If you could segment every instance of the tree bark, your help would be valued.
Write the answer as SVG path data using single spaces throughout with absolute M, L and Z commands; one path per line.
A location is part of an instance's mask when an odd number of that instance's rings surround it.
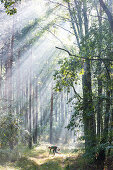
M 88 60 L 84 63 L 84 72 L 85 70 L 83 77 L 82 76 L 83 92 L 83 116 L 84 128 L 85 140 L 85 144 L 86 152 L 90 150 L 91 148 L 95 146 L 96 142 L 96 127 L 94 111 L 92 97 L 91 81 L 90 64 Z
M 112 33 L 113 33 L 113 18 L 112 14 L 108 8 L 105 4 L 103 0 L 99 0 L 101 6 L 105 12 L 108 18 L 108 20 L 110 24 Z
M 103 137 L 104 143 L 106 143 L 108 139 L 108 127 L 110 115 L 110 102 L 111 104 L 110 99 L 111 90 L 109 89 L 111 89 L 111 85 L 110 72 L 110 63 L 107 63 L 107 70 L 106 77 L 107 81 L 106 90 L 106 105 L 105 114 L 104 125 L 104 129 L 103 134 L 104 132 Z
M 94 111 L 92 98 L 92 94 L 91 79 L 90 62 L 90 61 L 86 59 L 83 67 L 84 69 L 84 75 L 82 77 L 83 93 L 83 116 L 84 126 L 85 142 L 85 148 L 86 152 L 89 152 L 96 144 L 96 127 Z M 83 15 L 84 19 L 85 35 L 89 34 L 88 33 L 88 24 L 87 11 L 87 7 L 86 0 L 84 0 L 83 3 Z
M 31 69 L 32 63 L 30 66 L 30 72 L 29 77 L 30 75 L 29 80 L 29 134 L 30 132 L 29 139 L 29 143 L 28 144 L 30 150 L 32 147 L 32 136 L 31 131 L 32 133 L 32 81 L 31 83 L 32 70 L 31 71 L 32 67 Z M 31 64 L 32 62 L 32 58 L 31 59 Z M 32 55 L 30 56 L 32 57 Z
M 64 102 L 63 97 L 64 99 L 63 94 L 63 90 L 61 93 L 61 123 L 64 124 Z
M 101 61 L 98 61 L 97 65 L 98 77 L 98 99 L 97 103 L 98 101 L 97 108 L 97 137 L 100 139 L 102 132 L 102 128 L 101 126 L 103 121 L 102 118 L 102 98 L 101 100 L 102 92 L 102 81 L 100 76 L 102 71 L 102 67 L 101 69 L 102 64 Z M 97 12 L 99 17 L 100 16 L 99 18 L 98 16 L 99 28 L 99 37 L 100 35 L 99 39 L 100 37 L 99 44 L 99 48 L 98 52 L 99 50 L 99 56 L 101 53 L 102 39 L 102 16 L 101 18 L 102 14 L 102 10 L 101 5 L 98 13 L 98 9 Z
M 51 88 L 51 105 L 50 118 L 50 144 L 54 143 L 53 142 L 53 90 Z

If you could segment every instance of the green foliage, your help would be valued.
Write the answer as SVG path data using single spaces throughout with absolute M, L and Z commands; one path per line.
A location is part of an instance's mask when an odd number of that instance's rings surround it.
M 92 58 L 97 55 L 98 56 L 99 54 L 101 58 L 103 58 L 107 56 L 112 59 L 112 55 L 113 53 L 111 49 L 113 48 L 112 40 L 113 38 L 113 34 L 111 34 L 111 32 L 109 28 L 108 23 L 107 21 L 104 21 L 101 29 L 102 29 L 102 33 L 100 35 L 100 27 L 94 23 L 90 29 L 89 33 L 82 39 L 81 44 L 80 54 L 86 56 L 90 58 Z M 100 49 L 101 47 L 101 51 L 100 53 Z
M 77 59 L 75 57 L 71 57 L 69 58 L 65 58 L 64 60 L 60 60 L 58 63 L 60 66 L 60 70 L 56 70 L 54 76 L 54 80 L 56 80 L 56 84 L 55 89 L 57 91 L 62 91 L 64 87 L 65 88 L 67 87 L 69 91 L 70 87 L 73 87 L 74 84 L 77 84 L 77 82 L 79 79 L 78 75 L 77 73 L 80 68 L 81 64 L 81 62 Z
M 6 9 L 6 13 L 10 15 L 12 15 L 16 13 L 17 11 L 17 10 L 14 6 L 15 3 L 17 3 L 17 1 L 22 1 L 20 0 L 1 0 L 1 3 L 4 4 L 4 8 Z
M 2 117 L 1 116 L 0 125 L 0 142 L 2 146 L 2 147 L 10 145 L 15 145 L 17 143 L 18 139 L 19 132 L 20 128 L 20 121 L 21 123 L 20 119 L 19 119 L 14 115 L 12 115 L 11 113 L 6 115 Z
M 44 169 L 53 170 L 53 166 L 54 168 L 54 170 L 63 170 L 63 169 L 59 164 L 57 161 L 51 160 L 53 161 L 49 161 L 40 166 L 40 170 L 46 170 Z
M 63 1 L 68 3 L 69 2 L 71 1 L 69 0 L 63 0 Z
M 9 7 L 6 11 L 7 14 L 12 15 L 16 13 L 17 11 L 17 9 L 15 8 L 9 9 Z
M 12 162 L 16 161 L 20 158 L 20 154 L 17 148 L 15 148 L 15 149 L 11 151 L 10 149 L 0 149 L 0 164 L 4 165 L 5 164 L 10 161 Z
M 29 170 L 38 170 L 38 165 L 37 165 L 32 161 L 25 157 L 21 157 L 16 164 L 17 167 L 21 167 L 21 169 L 26 170 L 24 169 Z
M 77 117 L 80 113 L 79 114 L 79 110 L 75 109 L 74 112 L 74 113 L 71 117 L 71 119 L 67 127 L 68 129 L 69 131 L 69 129 L 74 130 L 76 126 L 77 127 L 78 127 L 77 120 L 76 122 Z

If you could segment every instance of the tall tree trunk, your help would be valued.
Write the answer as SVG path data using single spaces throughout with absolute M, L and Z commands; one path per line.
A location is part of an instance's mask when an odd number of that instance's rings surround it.
M 110 92 L 109 90 L 110 95 L 109 93 L 110 97 L 109 101 L 110 103 L 110 107 L 109 110 L 110 108 L 109 117 L 110 121 L 109 119 L 110 126 L 108 127 L 109 129 L 109 138 L 108 136 L 109 145 L 112 146 L 113 136 L 113 87 L 112 89 L 113 85 L 113 75 L 112 77 L 113 73 L 113 70 L 110 66 L 110 62 L 108 67 L 110 68 L 108 70 L 110 71 L 110 75 L 108 76 L 109 82 L 108 81 L 109 87 Z M 109 9 L 112 15 L 113 5 L 112 7 L 113 3 L 112 0 L 109 0 L 108 3 Z M 111 38 L 110 37 L 111 44 L 108 45 L 110 45 L 110 49 L 112 52 L 112 43 L 113 43 Z M 111 149 L 110 147 L 108 151 L 108 157 L 110 155 Z M 112 34 L 111 30 L 110 29 L 110 34 Z
M 32 121 L 31 118 L 32 120 L 31 113 L 32 115 L 31 105 L 31 101 L 32 103 L 31 98 L 31 90 L 32 86 L 31 85 L 31 81 L 30 81 L 29 94 L 29 135 L 30 133 L 29 138 L 29 142 L 28 145 L 30 150 L 32 147 L 32 136 L 31 132 L 32 128 L 31 130 L 32 126 L 30 125 L 32 125 Z
M 74 33 L 77 41 L 78 47 L 80 48 L 79 36 L 78 36 L 77 32 L 74 21 L 73 15 L 71 10 L 70 3 L 68 1 L 68 5 L 69 13 L 71 18 L 71 22 Z
M 29 130 L 28 127 L 28 121 L 29 123 L 28 118 L 28 96 L 29 98 L 28 93 L 28 80 L 26 80 L 26 87 L 25 91 L 26 89 L 25 95 L 26 93 L 26 99 L 25 100 L 26 104 L 25 113 L 25 129 L 28 130 Z
M 2 74 L 3 62 L 3 57 L 2 59 L 3 55 L 3 48 L 1 49 L 0 62 L 0 100 L 2 97 L 2 91 L 1 87 L 2 83 Z
M 111 27 L 111 31 L 113 32 L 113 16 L 109 9 L 108 8 L 105 4 L 103 0 L 99 0 L 101 6 L 105 12 L 107 16 Z
M 51 89 L 51 104 L 50 117 L 50 144 L 54 143 L 53 142 L 53 89 Z
M 31 81 L 32 79 L 31 79 L 31 76 L 32 76 L 32 51 L 31 51 L 31 63 L 30 63 L 31 65 L 30 65 L 30 73 L 29 76 L 30 76 L 29 78 L 29 83 L 30 85 L 29 85 L 29 133 L 30 135 L 29 135 L 29 142 L 28 145 L 30 149 L 32 148 L 32 81 Z M 32 49 L 31 49 L 32 50 Z
M 84 74 L 82 78 L 83 94 L 83 116 L 84 126 L 85 142 L 85 146 L 86 152 L 89 152 L 96 144 L 96 127 L 94 111 L 92 98 L 92 94 L 91 79 L 90 62 L 90 61 L 86 59 L 86 60 L 83 67 L 84 69 Z M 85 35 L 89 34 L 88 33 L 88 24 L 87 11 L 87 7 L 86 0 L 84 0 L 83 3 L 83 15 L 84 19 Z
M 108 132 L 109 124 L 110 114 L 111 116 L 110 112 L 110 108 L 111 102 L 110 98 L 112 94 L 112 88 L 111 75 L 110 77 L 111 73 L 110 63 L 109 61 L 105 63 L 106 71 L 106 81 L 107 79 L 106 86 L 106 108 L 105 113 L 104 128 L 103 136 L 104 138 L 104 142 L 107 142 L 108 138 Z M 112 1 L 109 0 L 108 2 L 110 3 L 108 5 L 111 5 L 111 6 L 109 6 L 109 10 L 107 7 L 103 1 L 104 0 L 99 0 L 100 2 L 100 4 L 105 11 L 108 17 L 108 19 L 110 23 L 112 29 L 110 31 L 109 29 L 110 33 L 111 34 L 112 34 L 111 31 L 112 30 L 113 33 L 113 20 L 112 11 Z M 112 39 L 110 40 L 111 42 L 111 44 L 109 44 L 110 49 L 112 52 Z M 109 55 L 108 53 L 108 57 L 109 59 Z
M 55 109 L 55 120 L 57 123 L 58 119 L 58 109 L 57 111 L 58 107 L 57 109 L 58 102 L 58 98 L 56 96 L 56 100 Z
M 33 94 L 35 94 L 34 90 L 35 90 L 33 86 L 33 90 L 32 103 L 32 108 L 33 122 L 33 142 L 35 145 L 35 135 L 36 121 L 36 117 L 35 112 L 36 114 L 35 109 L 35 95 Z
M 63 101 L 64 97 L 63 90 L 61 93 L 61 122 L 63 126 L 64 122 L 64 99 Z
M 38 86 L 36 82 L 36 88 L 35 89 L 36 95 L 35 99 L 36 97 L 36 108 L 35 113 L 36 111 L 36 118 L 35 116 L 36 122 L 36 123 L 35 126 L 36 124 L 35 129 L 35 145 L 37 143 L 38 131 L 38 105 L 39 107 L 38 101 L 39 103 L 38 98 Z
M 102 123 L 101 125 L 102 119 L 102 98 L 101 100 L 102 92 L 102 83 L 101 78 L 98 78 L 98 98 L 97 111 L 97 135 L 100 140 L 100 138 L 102 129 L 101 127 Z M 101 63 L 98 63 L 98 69 L 101 68 Z M 101 70 L 102 69 L 98 70 L 100 73 Z
M 96 142 L 95 144 L 96 136 L 95 137 L 96 133 L 96 129 L 95 118 L 93 104 L 92 97 L 91 80 L 90 65 L 89 60 L 86 60 L 84 67 L 84 72 L 85 70 L 83 77 L 82 77 L 83 93 L 83 116 L 84 128 L 85 140 L 85 144 L 86 152 L 90 150 L 91 148 L 95 146 Z
M 16 98 L 17 100 L 16 113 L 19 114 L 20 110 L 20 84 L 21 80 L 20 71 L 20 49 L 18 52 L 17 68 L 17 71 L 16 84 L 17 89 L 16 94 L 17 94 Z
M 8 85 L 7 83 L 8 87 L 7 86 L 8 90 L 8 97 L 9 105 L 8 112 L 10 113 L 7 113 L 11 115 L 9 116 L 13 116 L 12 113 L 12 95 L 13 97 L 12 93 L 13 95 L 12 90 L 12 73 L 13 59 L 13 54 L 14 40 L 14 18 L 13 20 L 13 26 L 12 31 L 11 42 L 10 46 L 11 44 L 10 49 L 9 56 L 7 66 L 7 77 Z M 9 145 L 11 150 L 13 150 L 14 146 L 14 141 L 12 140 L 14 140 L 12 136 L 9 140 Z M 13 133 L 12 125 L 10 125 L 10 129 L 12 133 Z M 13 134 L 11 135 L 13 136 Z
M 98 97 L 97 112 L 97 135 L 99 139 L 100 139 L 100 138 L 102 131 L 103 128 L 101 126 L 103 121 L 102 118 L 102 98 L 101 100 L 102 92 L 102 81 L 100 76 L 101 74 L 102 69 L 101 68 L 101 61 L 98 61 L 97 67 L 98 71 Z M 100 37 L 99 48 L 99 55 L 101 54 L 101 50 L 102 38 L 102 16 L 101 18 L 102 14 L 102 10 L 100 5 L 100 9 L 98 14 L 98 10 L 97 12 L 99 17 L 98 16 L 99 26 L 99 33 Z
M 43 106 L 41 102 L 41 98 L 40 101 L 40 132 L 41 136 L 43 132 Z
M 110 115 L 110 100 L 111 86 L 110 70 L 110 64 L 108 61 L 106 64 L 106 70 L 107 68 L 106 75 L 106 80 L 107 78 L 106 87 L 106 101 L 105 116 L 104 125 L 104 129 L 103 134 L 104 132 L 103 137 L 103 142 L 106 143 L 108 139 L 108 127 Z

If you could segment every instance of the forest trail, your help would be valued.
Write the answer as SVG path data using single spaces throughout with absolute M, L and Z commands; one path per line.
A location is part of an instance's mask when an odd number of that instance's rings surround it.
M 39 170 L 44 170 L 48 169 L 49 170 L 53 170 L 53 166 L 54 168 L 54 170 L 61 170 L 65 169 L 65 167 L 69 166 L 70 163 L 70 166 L 72 162 L 75 161 L 75 157 L 78 155 L 74 153 L 71 153 L 72 150 L 65 147 L 60 146 L 61 151 L 60 151 L 54 155 L 53 153 L 49 153 L 48 144 L 46 146 L 46 144 L 44 145 L 39 146 L 41 147 L 36 147 L 28 157 L 27 155 L 28 160 L 32 161 L 35 165 L 37 165 L 38 168 L 39 166 Z
M 83 169 L 90 170 L 96 170 L 94 164 L 89 165 L 85 163 L 83 158 L 82 160 L 80 156 L 82 154 L 79 152 L 72 152 L 75 150 L 67 146 L 59 146 L 61 150 L 60 152 L 55 154 L 55 156 L 53 153 L 49 154 L 48 144 L 44 144 L 33 148 L 34 149 L 29 150 L 29 149 L 24 147 L 22 151 L 21 149 L 21 156 L 17 161 L 7 162 L 3 164 L 0 166 L 0 170 L 85 170 Z M 110 166 L 110 162 L 112 162 L 112 158 L 108 158 L 110 159 L 106 162 L 105 167 L 106 170 L 112 170 L 112 163 Z
M 71 164 L 75 163 L 76 158 L 78 154 L 76 153 L 72 153 L 72 149 L 71 149 L 67 147 L 60 146 L 61 151 L 60 149 L 59 153 L 56 153 L 55 155 L 52 153 L 49 154 L 48 144 L 45 144 L 41 145 L 32 149 L 31 151 L 24 152 L 19 160 L 15 162 L 9 163 L 8 164 L 4 166 L 0 166 L 0 170 L 69 170 L 71 165 Z M 72 168 L 70 168 L 73 170 L 76 170 Z

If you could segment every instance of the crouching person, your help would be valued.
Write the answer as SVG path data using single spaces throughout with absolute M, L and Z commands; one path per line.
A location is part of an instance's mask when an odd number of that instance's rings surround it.
M 56 146 L 50 146 L 48 147 L 50 151 L 48 152 L 51 153 L 51 150 L 55 156 L 55 153 L 59 153 L 60 152 L 57 152 L 61 150 Z

